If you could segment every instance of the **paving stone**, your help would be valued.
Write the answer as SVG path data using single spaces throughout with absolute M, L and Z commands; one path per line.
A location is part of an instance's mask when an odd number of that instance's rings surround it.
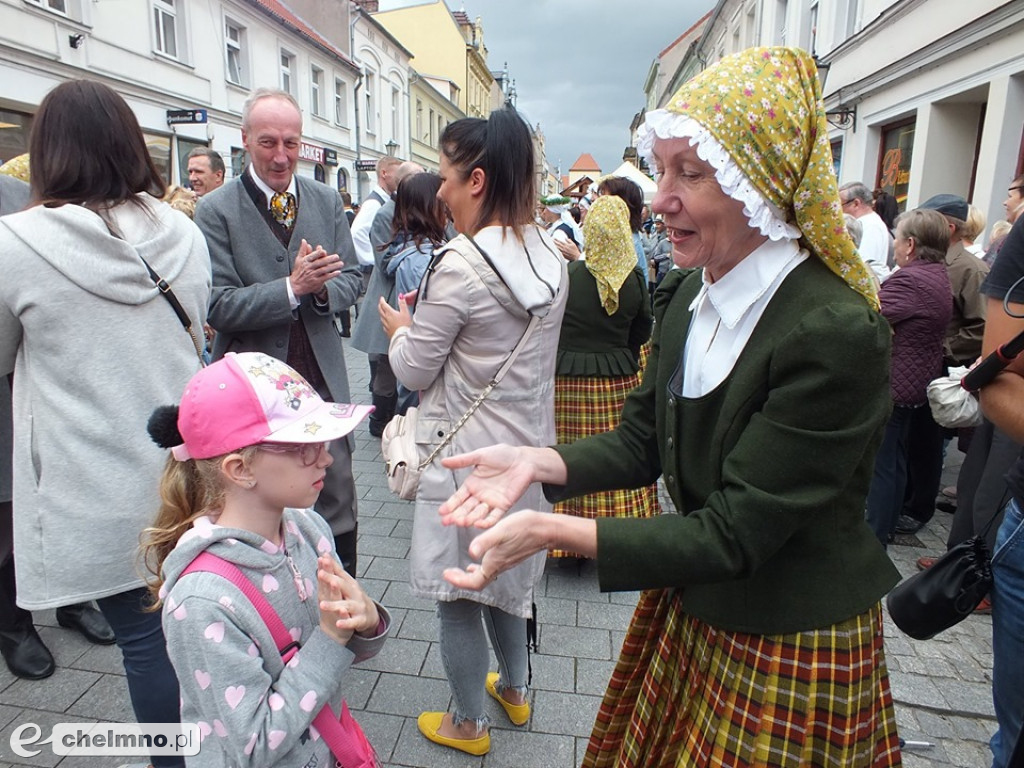
M 894 699 L 897 703 L 917 707 L 927 707 L 940 710 L 946 708 L 946 701 L 933 681 L 926 677 L 908 674 L 904 674 L 890 679 L 891 686 Z
M 412 594 L 408 581 L 408 565 L 405 576 L 399 581 L 392 580 L 384 595 L 382 602 L 385 606 L 391 606 L 421 610 L 436 611 L 436 604 L 433 600 L 417 597 Z
M 365 710 L 370 697 L 380 678 L 381 673 L 366 667 L 364 662 L 350 668 L 344 679 L 342 687 L 342 693 L 348 705 L 352 711 Z
M 568 599 L 547 597 L 540 595 L 536 595 L 534 601 L 537 607 L 537 617 L 539 625 L 550 624 L 555 624 L 567 626 L 577 626 L 577 601 Z
M 390 674 L 382 676 L 369 700 L 366 709 L 415 719 L 422 711 L 448 711 L 451 697 L 448 682 L 405 675 Z
M 575 689 L 576 663 L 574 659 L 568 657 L 539 653 L 535 654 L 531 653 L 530 659 L 533 671 L 533 677 L 532 690 L 556 691 L 570 693 Z
M 540 628 L 539 637 L 540 649 L 547 654 L 583 658 L 602 659 L 606 660 L 611 658 L 611 643 L 610 632 L 606 630 L 564 627 L 559 625 L 545 625 Z
M 408 580 L 409 576 L 409 564 L 407 560 L 403 559 L 387 557 L 375 557 L 372 561 L 367 569 L 366 574 L 369 578 L 391 580 L 389 581 L 404 580 Z
M 427 611 L 421 610 L 405 609 L 405 616 L 397 636 L 403 639 L 414 640 L 420 640 L 428 642 L 434 642 L 438 640 L 439 632 L 439 621 L 434 610 Z
M 592 695 L 603 697 L 615 666 L 616 662 L 590 659 L 579 659 L 576 663 L 577 674 L 576 679 L 576 692 L 581 694 Z
M 422 666 L 429 644 L 425 642 L 389 637 L 378 655 L 361 663 L 361 668 L 392 673 L 400 675 L 416 675 Z
M 994 717 L 994 709 L 991 685 L 965 682 L 956 680 L 937 681 L 940 691 L 948 704 L 951 711 L 975 717 Z
M 483 768 L 485 758 L 472 756 L 428 741 L 418 730 L 414 716 L 405 720 L 392 756 L 392 765 L 396 767 L 409 768 Z
M 389 536 L 361 535 L 359 541 L 359 555 L 378 556 L 389 558 L 400 559 L 405 563 L 406 571 L 408 571 L 408 565 L 404 562 L 409 553 L 409 542 L 401 539 L 393 538 Z
M 385 501 L 381 506 L 376 516 L 411 521 L 414 513 L 414 506 L 412 502 L 396 501 Z
M 20 708 L 6 705 L 0 705 L 0 728 L 5 726 L 16 718 L 22 711 Z
M 419 673 L 421 677 L 425 677 L 438 679 L 447 680 L 447 675 L 443 665 L 440 653 L 440 644 L 436 643 L 431 643 Z
M 594 723 L 601 699 L 597 696 L 590 696 L 541 691 L 536 691 L 534 699 L 534 716 L 531 721 L 531 730 L 544 733 L 589 737 Z
M 47 711 L 29 708 L 22 711 L 0 731 L 0 761 L 29 766 L 44 766 L 51 768 L 60 762 L 60 756 L 54 754 L 48 745 L 24 745 L 27 751 L 39 750 L 39 754 L 29 757 L 16 756 L 11 749 L 11 737 L 15 730 L 30 723 L 37 725 L 40 733 L 38 740 L 42 741 L 49 738 L 55 725 L 59 723 L 86 723 L 97 722 L 93 719 L 85 719 L 62 712 Z M 34 731 L 23 732 L 25 738 L 31 736 Z
M 628 606 L 612 604 L 602 604 L 582 601 L 579 605 L 578 620 L 579 626 L 584 627 L 624 631 L 628 626 L 634 612 L 633 606 Z
M 391 536 L 396 527 L 399 522 L 392 518 L 382 517 L 360 517 L 358 526 L 359 530 L 359 536 L 360 554 L 362 551 L 362 538 L 368 535 L 377 536 Z
M 59 667 L 52 676 L 43 680 L 19 680 L 4 691 L 4 703 L 25 708 L 64 713 L 102 676 L 97 673 Z
M 378 757 L 386 763 L 392 758 L 405 718 L 399 716 L 376 712 L 360 711 L 353 714 L 377 753 Z
M 526 766 L 544 766 L 544 768 L 575 768 L 575 740 L 572 736 L 531 733 L 515 730 L 501 730 L 494 728 L 491 733 L 492 743 L 491 751 L 484 760 L 484 768 L 522 768 Z
M 128 695 L 128 688 L 125 676 L 104 674 L 86 690 L 84 694 L 68 708 L 67 713 L 85 718 L 93 718 L 101 722 L 135 722 L 135 717 Z
M 587 578 L 578 577 L 574 575 L 569 576 L 561 572 L 546 572 L 543 578 L 544 589 L 540 592 L 543 596 L 603 603 L 610 603 L 608 594 L 599 592 L 595 580 Z

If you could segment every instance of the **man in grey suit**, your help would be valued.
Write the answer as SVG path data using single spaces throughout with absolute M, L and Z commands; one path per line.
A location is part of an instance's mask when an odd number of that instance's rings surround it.
M 214 277 L 208 322 L 217 330 L 212 356 L 219 358 L 227 352 L 260 351 L 283 360 L 301 373 L 325 399 L 342 403 L 350 400 L 342 337 L 334 322 L 335 315 L 351 307 L 359 294 L 361 278 L 340 194 L 328 186 L 295 175 L 302 133 L 302 116 L 294 97 L 280 90 L 256 89 L 242 109 L 242 139 L 252 161 L 244 173 L 201 199 L 194 219 L 207 238 Z M 330 466 L 316 508 L 331 526 L 338 554 L 347 571 L 355 576 L 357 505 L 351 465 L 352 438 L 332 444 L 334 463 Z

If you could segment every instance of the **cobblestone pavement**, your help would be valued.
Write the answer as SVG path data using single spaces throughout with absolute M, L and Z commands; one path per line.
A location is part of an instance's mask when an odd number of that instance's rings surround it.
M 436 621 L 432 603 L 411 596 L 407 583 L 413 505 L 394 499 L 383 480 L 378 443 L 362 428 L 356 433 L 355 475 L 360 497 L 359 571 L 364 588 L 393 611 L 396 629 L 381 655 L 353 671 L 347 691 L 348 703 L 388 767 L 450 768 L 567 768 L 580 764 L 598 706 L 638 594 L 598 592 L 595 566 L 548 568 L 537 590 L 540 652 L 533 656 L 532 719 L 523 729 L 511 726 L 496 702 L 487 700 L 487 711 L 494 721 L 491 754 L 478 759 L 424 741 L 414 721 L 420 711 L 446 709 L 451 699 L 438 652 Z M 886 621 L 887 651 L 902 738 L 934 744 L 929 748 L 904 750 L 905 766 L 985 766 L 991 763 L 986 744 L 995 727 L 990 693 L 991 645 L 989 616 L 974 616 L 928 643 L 910 640 Z M 58 627 L 52 610 L 35 614 L 41 635 L 55 655 L 59 670 L 46 681 L 21 681 L 0 668 L 0 768 L 13 764 L 70 768 L 115 768 L 124 758 L 67 757 L 62 760 L 45 750 L 32 759 L 15 758 L 10 749 L 9 736 L 21 723 L 34 722 L 46 733 L 54 722 L 132 721 L 119 653 L 114 647 L 93 647 L 76 634 Z M 905 537 L 889 553 L 905 575 L 912 573 L 917 556 L 942 551 L 951 516 L 940 512 L 917 537 Z M 347 358 L 354 400 L 368 402 L 366 356 L 351 349 Z M 951 449 L 944 484 L 952 484 L 962 456 Z

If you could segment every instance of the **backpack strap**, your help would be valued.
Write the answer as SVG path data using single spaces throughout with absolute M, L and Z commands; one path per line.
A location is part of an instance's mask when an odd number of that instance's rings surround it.
M 249 600 L 267 626 L 285 663 L 289 661 L 299 649 L 299 643 L 292 638 L 278 614 L 256 587 L 233 563 L 204 550 L 182 571 L 182 576 L 196 572 L 210 572 L 225 578 L 236 586 Z M 348 712 L 347 705 L 343 700 L 340 719 L 326 703 L 314 717 L 312 724 L 322 736 L 341 766 L 357 766 L 365 764 L 365 758 L 352 743 L 353 735 L 342 726 L 341 721 L 348 721 L 349 728 L 358 729 L 358 725 Z M 366 747 L 372 749 L 359 728 L 358 737 L 366 743 Z

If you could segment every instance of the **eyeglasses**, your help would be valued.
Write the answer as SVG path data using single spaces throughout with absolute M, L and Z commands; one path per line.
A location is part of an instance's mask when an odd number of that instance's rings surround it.
M 297 454 L 303 466 L 308 467 L 312 466 L 319 462 L 324 452 L 328 452 L 331 444 L 330 442 L 296 444 L 288 443 L 262 443 L 255 446 L 258 450 L 279 454 L 292 453 Z
M 1024 190 L 1024 185 L 1019 185 L 1015 186 L 1012 186 L 1008 188 L 1009 193 L 1010 192 L 1015 191 L 1020 191 Z
M 854 202 L 853 198 L 846 200 L 845 201 L 841 200 L 841 207 L 845 208 L 848 205 Z

